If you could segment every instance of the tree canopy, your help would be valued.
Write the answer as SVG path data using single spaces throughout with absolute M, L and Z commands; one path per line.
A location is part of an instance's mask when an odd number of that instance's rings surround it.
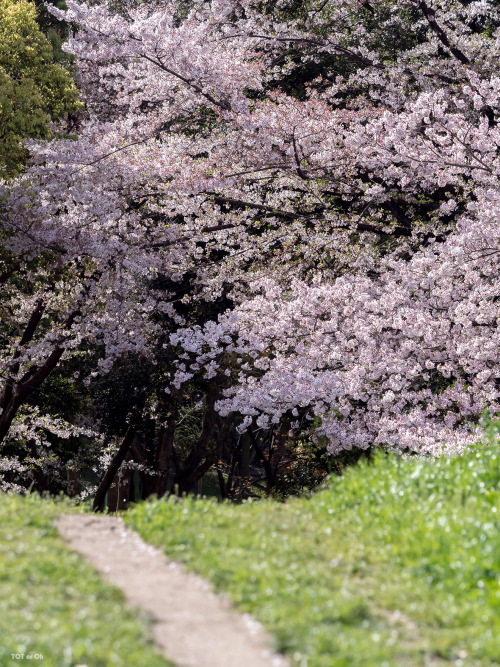
M 25 0 L 1 0 L 0 9 L 0 177 L 17 175 L 28 154 L 22 140 L 26 138 L 47 139 L 51 136 L 50 123 L 77 109 L 78 91 L 70 74 L 61 64 L 55 63 L 52 44 L 42 32 L 37 22 L 37 13 L 34 4 Z
M 64 48 L 75 57 L 88 115 L 75 141 L 65 138 L 31 144 L 34 161 L 24 174 L 3 186 L 3 293 L 1 439 L 30 428 L 18 417 L 48 377 L 71 360 L 84 356 L 89 362 L 77 373 L 88 385 L 133 359 L 148 367 L 149 390 L 130 392 L 135 398 L 123 422 L 131 428 L 146 417 L 162 427 L 155 437 L 191 484 L 222 457 L 228 431 L 250 435 L 255 456 L 266 460 L 258 439 L 264 432 L 325 442 L 329 452 L 378 447 L 414 453 L 458 452 L 472 439 L 482 410 L 499 411 L 498 255 L 500 78 L 497 73 L 500 19 L 495 2 L 400 1 L 303 3 L 299 6 L 218 0 L 209 3 L 141 5 L 116 13 L 103 5 L 68 2 L 68 12 L 52 8 L 54 16 L 79 27 Z M 197 402 L 204 396 L 205 413 L 196 448 L 182 460 L 167 436 L 181 394 Z

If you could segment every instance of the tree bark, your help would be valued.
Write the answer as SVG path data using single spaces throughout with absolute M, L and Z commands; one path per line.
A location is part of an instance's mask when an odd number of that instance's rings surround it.
M 48 376 L 56 367 L 64 353 L 65 349 L 61 344 L 65 338 L 61 338 L 42 365 L 30 368 L 18 382 L 9 381 L 0 400 L 0 406 L 3 410 L 0 416 L 0 444 L 3 442 L 20 407 L 27 399 L 33 391 L 39 387 Z M 21 340 L 21 344 L 25 344 L 30 341 L 43 314 L 44 306 L 39 301 L 31 317 Z M 80 310 L 75 310 L 68 317 L 64 326 L 69 331 L 76 317 L 80 314 Z M 16 352 L 14 360 L 20 355 Z
M 240 471 L 241 487 L 241 492 L 242 498 L 248 498 L 250 494 L 250 480 L 251 440 L 248 433 L 243 433 L 241 440 Z
M 436 15 L 435 10 L 428 6 L 424 0 L 419 0 L 418 5 L 429 24 L 431 28 L 445 47 L 449 50 L 458 61 L 465 65 L 471 64 L 469 58 L 459 49 L 450 42 L 446 34 L 436 20 Z
M 175 432 L 175 417 L 172 417 L 163 427 L 157 452 L 155 458 L 155 467 L 157 474 L 155 493 L 160 499 L 167 491 L 169 463 L 172 452 Z
M 255 435 L 250 428 L 248 432 L 250 436 L 254 450 L 258 459 L 260 460 L 263 466 L 266 477 L 266 494 L 271 495 L 274 486 L 276 482 L 276 475 L 271 462 L 272 456 L 272 447 L 273 433 L 271 436 L 269 451 L 269 455 L 267 458 L 259 444 Z
M 38 388 L 58 363 L 64 352 L 64 348 L 56 347 L 42 366 L 33 368 L 21 381 L 13 390 L 9 390 L 10 398 L 7 398 L 3 407 L 3 411 L 0 416 L 0 443 L 4 440 L 17 413 L 20 407 L 34 390 Z
M 45 309 L 45 305 L 41 299 L 36 302 L 35 307 L 26 326 L 20 341 L 12 357 L 12 360 L 8 367 L 8 376 L 3 394 L 0 400 L 0 407 L 4 408 L 8 405 L 13 393 L 15 385 L 15 377 L 19 370 L 19 364 L 18 360 L 21 354 L 21 348 L 28 344 L 32 339 Z
M 106 495 L 112 483 L 114 478 L 125 458 L 129 450 L 136 435 L 138 429 L 136 425 L 130 425 L 127 430 L 122 442 L 118 450 L 113 456 L 109 466 L 100 483 L 96 492 L 93 503 L 93 511 L 98 512 L 103 512 L 105 505 L 105 501 Z
M 189 492 L 200 479 L 216 461 L 216 452 L 215 447 L 210 453 L 210 445 L 217 422 L 218 416 L 214 409 L 214 405 L 219 393 L 218 388 L 214 385 L 212 385 L 205 397 L 205 409 L 202 424 L 201 434 L 184 461 L 177 461 L 173 487 L 180 496 Z
M 66 466 L 67 482 L 67 490 L 69 497 L 74 497 L 78 496 L 81 492 L 81 483 L 79 470 L 77 468 L 70 466 Z

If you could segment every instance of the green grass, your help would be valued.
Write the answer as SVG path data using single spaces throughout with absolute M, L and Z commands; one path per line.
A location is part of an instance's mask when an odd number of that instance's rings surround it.
M 300 667 L 437 667 L 448 665 L 471 667 L 492 667 L 500 664 L 500 452 L 497 447 L 485 447 L 457 459 L 421 460 L 377 456 L 372 464 L 362 463 L 309 499 L 295 499 L 283 504 L 267 501 L 238 505 L 218 504 L 211 500 L 156 501 L 135 506 L 124 519 L 151 543 L 162 546 L 167 554 L 210 579 L 218 590 L 227 591 L 239 607 L 252 613 L 275 635 L 278 648 L 292 655 Z
M 97 573 L 63 543 L 53 525 L 53 521 L 60 512 L 70 510 L 69 506 L 34 496 L 20 497 L 0 494 L 0 667 L 18 664 L 42 665 L 46 667 L 73 667 L 77 665 L 92 667 L 168 667 L 169 663 L 159 656 L 149 638 L 147 620 L 128 610 L 119 591 L 103 582 Z M 24 659 L 12 659 L 11 654 L 25 654 Z

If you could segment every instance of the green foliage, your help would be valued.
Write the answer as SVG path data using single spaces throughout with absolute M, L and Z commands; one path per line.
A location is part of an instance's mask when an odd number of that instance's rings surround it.
M 283 466 L 277 477 L 276 484 L 272 491 L 273 499 L 285 499 L 291 496 L 303 495 L 310 492 L 321 484 L 332 469 L 336 469 L 336 462 L 327 452 L 325 447 L 320 443 L 299 440 L 295 442 L 290 440 L 291 459 L 289 464 Z
M 237 506 L 205 500 L 157 501 L 136 506 L 126 517 L 126 521 L 152 543 L 163 546 L 167 554 L 213 581 L 218 590 L 226 591 L 240 607 L 255 614 L 276 636 L 278 648 L 294 656 L 297 665 L 312 667 L 414 667 L 454 665 L 472 667 L 500 666 L 500 541 L 500 455 L 497 432 L 490 434 L 488 443 L 457 459 L 402 459 L 378 453 L 371 461 L 363 460 L 310 499 L 294 499 L 282 504 L 267 500 Z
M 73 61 L 74 57 L 62 51 L 63 42 L 67 39 L 70 33 L 70 28 L 69 24 L 54 17 L 49 11 L 46 3 L 42 0 L 33 0 L 37 11 L 37 22 L 43 32 L 51 43 L 53 49 L 55 62 L 64 63 L 67 65 Z M 54 0 L 51 4 L 61 10 L 66 10 L 67 6 L 64 0 Z
M 203 415 L 203 409 L 201 401 L 191 405 L 187 403 L 181 406 L 178 424 L 175 435 L 175 443 L 184 454 L 188 454 L 193 445 L 198 439 L 201 433 L 201 426 Z
M 0 177 L 13 177 L 19 172 L 29 152 L 21 144 L 23 138 L 45 139 L 50 137 L 50 121 L 55 120 L 79 108 L 76 87 L 69 72 L 62 66 L 54 62 L 54 48 L 39 28 L 35 5 L 25 0 L 0 0 Z
M 14 664 L 10 653 L 43 654 L 43 660 L 34 661 L 49 667 L 72 667 L 78 664 L 96 667 L 168 667 L 169 663 L 159 656 L 149 639 L 147 629 L 126 607 L 121 592 L 102 581 L 98 574 L 62 542 L 52 522 L 62 510 L 71 511 L 69 506 L 43 500 L 35 496 L 17 497 L 0 494 L 0 665 Z

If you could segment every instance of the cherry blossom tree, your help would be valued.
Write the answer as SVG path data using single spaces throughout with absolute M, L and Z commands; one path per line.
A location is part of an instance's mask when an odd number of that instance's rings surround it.
M 470 426 L 484 408 L 498 410 L 497 328 L 498 276 L 496 227 L 498 194 L 498 81 L 492 69 L 496 41 L 471 30 L 466 40 L 463 26 L 481 20 L 481 8 L 476 6 L 444 14 L 442 20 L 455 22 L 456 28 L 448 36 L 436 21 L 436 12 L 421 2 L 418 7 L 429 27 L 432 38 L 412 50 L 411 56 L 426 54 L 427 67 L 414 68 L 404 53 L 394 68 L 385 67 L 370 53 L 372 88 L 367 96 L 372 106 L 345 119 L 346 110 L 321 109 L 305 136 L 315 147 L 304 150 L 305 138 L 290 137 L 298 177 L 310 183 L 315 172 L 318 200 L 332 181 L 342 182 L 344 197 L 361 213 L 355 221 L 343 211 L 342 224 L 363 232 L 408 238 L 383 256 L 366 253 L 375 246 L 366 235 L 355 253 L 347 251 L 350 272 L 335 276 L 324 270 L 287 284 L 263 277 L 252 285 L 259 295 L 219 318 L 218 323 L 182 331 L 171 339 L 197 355 L 195 369 L 202 367 L 209 377 L 215 373 L 220 359 L 235 358 L 240 367 L 233 386 L 218 405 L 224 415 L 234 410 L 246 416 L 243 427 L 255 421 L 260 428 L 278 423 L 287 415 L 294 415 L 296 429 L 307 419 L 321 418 L 315 434 L 327 436 L 332 453 L 344 448 L 380 445 L 403 451 L 438 452 L 460 450 L 471 438 Z M 335 158 L 336 173 L 325 169 L 325 149 Z M 401 90 L 419 77 L 420 81 L 413 95 Z M 393 216 L 392 225 L 378 226 L 388 210 Z M 332 121 L 343 117 L 345 125 L 341 135 Z M 191 374 L 181 366 L 176 382 L 181 382 Z M 432 198 L 430 205 L 419 206 L 418 197 Z M 349 80 L 350 85 L 362 79 L 359 69 Z M 332 213 L 322 198 L 322 214 Z M 289 111 L 282 125 L 295 120 Z M 448 52 L 445 58 L 438 52 L 445 46 Z M 460 40 L 452 34 L 461 31 Z
M 215 404 L 222 415 L 241 414 L 243 429 L 255 422 L 262 428 L 284 419 L 328 438 L 332 449 L 379 446 L 422 452 L 459 449 L 470 437 L 470 426 L 484 408 L 498 410 L 497 254 L 499 78 L 496 73 L 500 20 L 495 2 L 307 2 L 295 16 L 284 3 L 269 11 L 248 1 L 219 0 L 209 3 L 195 2 L 187 15 L 175 4 L 143 5 L 118 16 L 102 6 L 69 2 L 67 13 L 53 8 L 54 15 L 80 26 L 65 48 L 75 55 L 88 116 L 77 139 L 28 144 L 34 162 L 22 177 L 2 187 L 2 275 L 3 307 L 0 440 L 5 437 L 29 396 L 65 357 L 97 346 L 102 356 L 97 372 L 106 372 L 117 358 L 128 353 L 152 356 L 168 320 L 178 358 L 176 377 L 165 378 L 166 388 L 200 375 L 231 383 Z M 196 304 L 224 299 L 231 307 L 211 323 L 196 321 Z

